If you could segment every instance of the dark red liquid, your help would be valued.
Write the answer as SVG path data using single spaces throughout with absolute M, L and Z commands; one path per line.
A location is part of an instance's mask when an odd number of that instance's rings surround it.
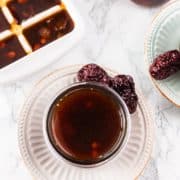
M 63 10 L 53 15 L 49 17 L 48 17 L 41 21 L 24 30 L 23 32 L 27 40 L 32 47 L 33 52 L 34 51 L 57 39 L 63 36 L 72 31 L 74 27 L 74 23 L 73 21 L 66 10 Z M 10 64 L 24 56 L 28 55 L 27 54 L 22 47 L 18 39 L 15 35 L 14 35 L 2 40 L 0 40 L 0 68 L 2 68 Z M 0 32 L 4 30 L 9 28 L 9 24 L 7 22 L 0 9 Z
M 20 58 L 26 55 L 26 53 L 22 47 L 19 41 L 16 36 L 12 36 L 2 41 L 0 41 L 0 68 L 4 67 L 14 62 Z
M 162 4 L 168 1 L 169 0 L 131 0 L 138 4 L 145 6 L 157 6 Z
M 49 137 L 53 145 L 58 152 L 66 158 L 74 162 L 85 164 L 92 164 L 101 161 L 109 152 L 112 148 L 117 142 L 122 133 L 122 123 L 120 107 L 118 103 L 116 98 L 104 91 L 98 89 L 82 88 L 84 89 L 74 90 L 70 92 L 63 97 L 59 97 L 52 106 L 49 114 L 49 118 L 48 127 Z
M 1 32 L 10 28 L 10 26 L 3 13 L 1 9 L 0 10 L 0 32 Z
M 59 38 L 72 31 L 74 27 L 74 25 L 73 21 L 66 10 L 62 10 L 62 11 L 55 14 L 30 27 L 27 29 L 25 29 L 23 33 L 32 47 L 33 50 L 36 50 L 45 45 Z
M 15 17 L 18 23 L 21 23 L 22 21 L 27 19 L 37 14 L 54 6 L 58 4 L 60 4 L 60 0 L 12 0 L 7 4 L 14 17 Z

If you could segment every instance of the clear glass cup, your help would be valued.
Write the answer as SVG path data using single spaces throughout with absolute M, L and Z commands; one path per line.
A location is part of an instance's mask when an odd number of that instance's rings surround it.
M 122 150 L 125 146 L 128 140 L 130 134 L 131 124 L 131 120 L 129 112 L 124 102 L 118 94 L 113 90 L 107 86 L 106 85 L 102 85 L 98 83 L 90 82 L 84 82 L 82 83 L 77 83 L 73 84 L 62 90 L 59 94 L 54 97 L 50 103 L 51 103 L 51 107 L 53 106 L 54 102 L 56 102 L 57 98 L 59 99 L 59 97 L 63 97 L 72 92 L 82 88 L 89 88 L 103 91 L 114 98 L 118 103 L 119 108 L 120 106 L 120 111 L 122 119 L 121 119 L 123 126 L 122 134 L 120 135 L 116 141 L 116 142 L 109 151 L 100 158 L 97 162 L 91 163 L 84 163 L 80 161 L 74 159 L 67 155 L 65 151 L 63 151 L 63 148 L 56 148 L 53 137 L 51 127 L 51 121 L 53 121 L 49 118 L 49 114 L 46 119 L 45 126 L 47 139 L 47 143 L 51 152 L 59 159 L 70 164 L 75 166 L 88 168 L 91 167 L 96 167 L 103 164 L 108 162 L 111 160 L 115 160 L 122 151 Z M 48 110 L 50 113 L 51 109 L 51 108 Z

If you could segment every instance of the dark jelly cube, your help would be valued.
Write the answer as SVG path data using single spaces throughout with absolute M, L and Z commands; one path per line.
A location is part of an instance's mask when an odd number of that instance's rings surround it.
M 26 55 L 26 53 L 21 46 L 21 45 L 18 40 L 16 36 L 12 36 L 2 41 L 0 41 L 0 68 L 2 68 L 14 62 L 20 58 Z
M 0 32 L 1 32 L 10 28 L 10 26 L 3 13 L 1 9 L 0 10 Z
M 72 31 L 74 27 L 74 24 L 71 18 L 68 13 L 64 10 L 62 11 L 57 13 L 51 16 L 24 30 L 24 32 L 23 32 L 26 38 L 29 42 L 33 50 L 34 51 L 47 44 L 59 38 Z
M 15 18 L 16 18 L 17 22 L 20 23 L 24 20 L 25 20 L 37 14 L 54 6 L 58 4 L 60 4 L 60 0 L 12 0 L 14 1 L 10 1 L 7 5 L 10 10 Z

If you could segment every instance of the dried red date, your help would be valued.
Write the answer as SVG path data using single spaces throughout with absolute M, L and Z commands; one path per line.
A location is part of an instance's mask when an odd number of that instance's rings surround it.
M 132 77 L 128 75 L 118 75 L 113 78 L 112 78 L 106 73 L 104 69 L 103 69 L 99 66 L 95 64 L 87 64 L 80 69 L 77 76 L 79 81 L 81 82 L 88 81 L 93 81 L 98 82 L 109 85 L 109 87 L 110 87 L 116 91 L 119 94 L 126 104 L 131 114 L 135 112 L 137 108 L 138 101 L 138 97 L 135 91 L 135 85 L 134 81 Z
M 178 50 L 173 50 L 171 51 L 165 52 L 165 53 L 160 55 L 156 58 L 155 59 L 152 65 L 151 65 L 149 70 L 152 77 L 157 80 L 161 80 L 165 79 L 174 74 L 180 70 L 180 54 Z
M 42 38 L 48 39 L 49 38 L 51 34 L 50 30 L 46 27 L 42 27 L 41 29 L 40 27 L 39 34 Z
M 78 80 L 82 82 L 85 81 L 89 81 L 100 82 L 105 84 L 109 84 L 109 79 L 110 79 L 107 73 L 99 66 L 95 64 L 88 64 L 84 66 L 79 70 L 78 75 Z
M 117 91 L 126 104 L 130 113 L 132 114 L 136 111 L 138 102 L 138 97 L 136 93 L 131 89 L 125 89 L 122 91 Z
M 128 75 L 118 75 L 111 79 L 111 81 L 110 86 L 120 95 L 126 104 L 131 114 L 135 112 L 137 107 L 138 99 L 138 97 L 135 91 L 135 85 L 134 81 L 132 77 Z
M 119 75 L 115 76 L 115 77 L 111 79 L 110 86 L 114 87 L 112 88 L 119 90 L 117 91 L 121 91 L 125 89 L 135 89 L 135 84 L 133 78 L 129 75 Z
M 6 54 L 7 56 L 7 58 L 12 59 L 16 57 L 16 52 L 14 51 L 10 51 Z

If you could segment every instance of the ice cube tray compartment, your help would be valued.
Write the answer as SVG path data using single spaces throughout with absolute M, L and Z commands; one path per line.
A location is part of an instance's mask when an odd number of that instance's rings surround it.
M 12 0 L 8 2 L 7 1 L 7 6 L 11 12 L 13 16 L 19 25 L 23 21 L 32 17 L 37 14 L 50 8 L 56 5 L 60 4 L 62 3 L 58 0 L 24 0 Z
M 0 62 L 1 60 L 0 64 L 0 68 L 1 68 L 9 64 L 26 55 L 26 53 L 22 47 L 17 37 L 13 35 L 13 36 L 8 37 L 5 41 L 1 42 L 0 43 L 0 56 L 1 54 Z
M 0 32 L 4 31 L 10 28 L 10 25 L 7 20 L 3 13 L 2 9 L 0 9 Z

